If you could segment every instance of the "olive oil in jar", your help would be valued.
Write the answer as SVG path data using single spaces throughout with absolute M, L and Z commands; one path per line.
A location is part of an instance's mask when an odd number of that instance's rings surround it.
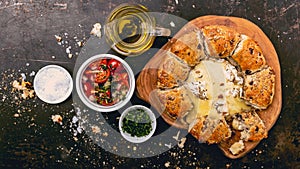
M 118 33 L 121 40 L 127 43 L 134 43 L 138 41 L 141 37 L 142 29 L 141 27 L 142 23 L 141 23 L 142 21 L 133 15 L 128 15 L 130 16 L 126 16 L 117 22 L 120 22 L 116 24 L 118 25 Z
M 154 41 L 156 35 L 165 36 L 169 36 L 170 30 L 162 28 L 161 29 L 157 29 L 155 20 L 149 13 L 146 7 L 138 4 L 129 4 L 125 3 L 115 8 L 111 13 L 107 20 L 106 24 L 104 28 L 106 39 L 108 43 L 111 47 L 113 49 L 117 52 L 123 55 L 130 56 L 135 56 L 140 54 L 144 52 L 149 49 L 152 45 Z

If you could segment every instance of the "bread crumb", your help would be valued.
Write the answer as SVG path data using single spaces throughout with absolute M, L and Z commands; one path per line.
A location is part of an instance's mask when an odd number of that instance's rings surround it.
M 62 121 L 63 119 L 61 115 L 52 115 L 52 117 L 51 117 L 53 122 L 57 123 L 62 124 Z
M 179 148 L 183 148 L 186 141 L 186 137 L 183 138 L 179 141 L 178 146 Z
M 102 27 L 100 23 L 97 23 L 93 25 L 93 28 L 90 33 L 91 35 L 95 35 L 96 37 L 101 38 L 102 36 L 101 31 L 101 27 Z
M 56 39 L 57 42 L 61 42 L 62 41 L 62 37 L 57 35 L 54 35 Z
M 77 41 L 77 45 L 80 47 L 84 46 L 83 45 L 83 42 L 79 41 L 78 43 Z
M 239 154 L 240 152 L 244 150 L 245 146 L 244 147 L 244 143 L 241 139 L 239 142 L 235 142 L 234 145 L 233 143 L 229 149 L 232 154 L 235 155 Z
M 165 167 L 168 167 L 166 168 L 170 167 L 170 162 L 169 161 L 165 163 Z
M 21 83 L 20 83 L 16 80 L 15 79 L 12 83 L 13 88 L 13 92 L 15 90 L 22 91 L 21 97 L 24 99 L 31 98 L 35 97 L 34 96 L 35 91 L 32 89 L 29 88 L 33 85 L 29 82 L 25 81 L 24 80 L 23 78 Z
M 105 137 L 109 136 L 108 135 L 107 131 L 106 133 L 105 131 L 102 135 Z
M 99 133 L 100 133 L 100 128 L 97 126 L 92 126 L 92 132 L 96 134 Z
M 15 119 L 16 118 L 20 117 L 20 114 L 16 113 L 17 114 L 14 114 Z

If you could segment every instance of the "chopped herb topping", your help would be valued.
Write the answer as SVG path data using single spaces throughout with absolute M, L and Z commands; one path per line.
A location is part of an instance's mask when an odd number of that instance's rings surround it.
M 122 130 L 127 133 L 134 137 L 135 136 L 140 137 L 148 135 L 151 131 L 152 130 L 151 121 L 150 117 L 146 111 L 142 109 L 136 109 L 128 112 L 124 118 L 122 122 L 123 122 Z

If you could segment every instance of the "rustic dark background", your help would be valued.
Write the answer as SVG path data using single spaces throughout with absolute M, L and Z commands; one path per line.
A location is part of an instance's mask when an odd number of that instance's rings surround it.
M 300 2 L 296 0 L 219 0 L 134 0 L 128 1 L 118 0 L 114 1 L 110 0 L 0 0 L 0 101 L 0 168 L 154 168 L 163 168 L 167 166 L 171 168 L 288 168 L 300 169 L 300 150 L 299 146 L 300 132 L 300 64 L 299 53 L 300 45 L 299 14 Z M 224 156 L 217 146 L 211 146 L 200 144 L 188 135 L 184 149 L 176 146 L 164 153 L 153 157 L 137 159 L 126 158 L 115 155 L 104 150 L 83 132 L 78 129 L 78 123 L 73 119 L 78 111 L 71 98 L 59 105 L 49 105 L 42 102 L 37 98 L 23 100 L 17 91 L 12 91 L 11 82 L 25 75 L 27 81 L 33 82 L 34 74 L 42 67 L 49 64 L 57 64 L 62 66 L 72 73 L 82 48 L 77 42 L 86 43 L 91 36 L 90 32 L 93 26 L 97 22 L 104 24 L 107 16 L 112 9 L 122 2 L 129 2 L 140 3 L 148 7 L 150 11 L 172 14 L 188 21 L 200 16 L 213 14 L 246 18 L 259 26 L 271 40 L 277 52 L 281 65 L 283 96 L 283 105 L 280 117 L 270 132 L 268 138 L 263 140 L 255 149 L 241 159 L 231 160 Z M 58 124 L 53 122 L 50 117 L 57 114 L 63 116 L 63 124 Z M 154 45 L 160 46 L 167 41 L 158 38 Z M 119 114 L 102 114 L 108 120 Z M 54 35 L 62 36 L 63 44 L 57 42 Z M 166 124 L 159 118 L 160 128 L 166 128 Z M 134 97 L 136 103 L 146 104 Z M 116 128 L 115 119 L 109 121 Z M 71 58 L 66 50 L 70 47 Z M 108 134 L 103 131 L 104 138 Z

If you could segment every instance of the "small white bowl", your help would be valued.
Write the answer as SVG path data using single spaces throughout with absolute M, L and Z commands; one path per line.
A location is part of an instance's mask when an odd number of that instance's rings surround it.
M 40 69 L 35 76 L 34 81 L 34 89 L 37 96 L 43 101 L 50 104 L 56 104 L 60 103 L 64 101 L 69 97 L 72 92 L 73 88 L 73 81 L 71 76 L 67 70 L 60 66 L 56 65 L 49 65 Z
M 129 102 L 134 92 L 135 88 L 135 78 L 132 70 L 130 67 L 124 60 L 117 56 L 110 54 L 101 54 L 93 56 L 84 62 L 79 69 L 76 76 L 76 90 L 81 101 L 88 107 L 96 111 L 101 112 L 110 112 L 115 111 L 121 108 Z M 101 59 L 114 59 L 120 62 L 123 66 L 128 74 L 129 80 L 129 90 L 126 95 L 125 99 L 113 105 L 105 106 L 99 104 L 92 101 L 88 98 L 84 92 L 83 81 L 83 76 L 84 72 L 90 64 Z
M 154 133 L 156 129 L 157 121 L 156 123 L 156 118 L 153 112 L 148 108 L 144 106 L 140 105 L 133 105 L 135 106 L 128 107 L 121 115 L 119 121 L 119 129 L 122 136 L 128 141 L 134 143 L 141 143 L 146 141 L 151 138 Z M 150 116 L 152 129 L 150 133 L 148 135 L 140 137 L 134 136 L 134 137 L 132 136 L 128 133 L 123 131 L 122 127 L 123 125 L 123 120 L 128 113 L 132 110 L 134 110 L 135 109 L 141 109 L 145 110 L 146 113 Z

